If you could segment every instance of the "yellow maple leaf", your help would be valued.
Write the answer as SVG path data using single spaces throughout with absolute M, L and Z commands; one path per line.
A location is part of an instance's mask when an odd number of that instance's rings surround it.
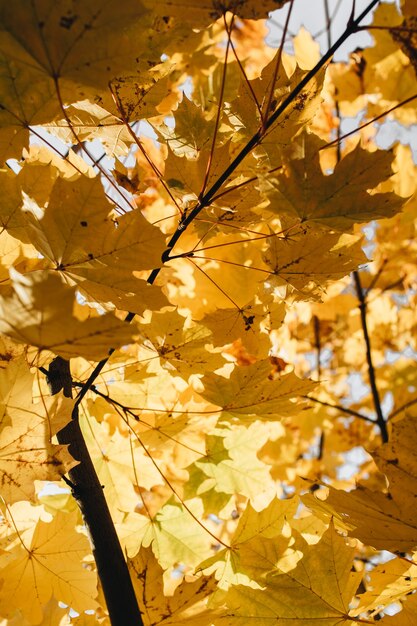
M 393 616 L 386 616 L 383 618 L 382 625 L 385 626 L 414 626 L 415 621 L 415 617 L 417 609 L 417 594 L 406 596 L 406 598 L 402 601 L 402 610 Z
M 271 269 L 271 283 L 281 285 L 289 284 L 296 288 L 296 296 L 310 298 L 321 294 L 330 281 L 336 281 L 354 270 L 362 263 L 367 260 L 361 248 L 362 237 L 346 234 L 341 236 L 337 233 L 326 233 L 305 227 L 288 238 L 273 238 L 264 256 L 264 260 Z
M 93 360 L 99 360 L 108 354 L 110 348 L 131 342 L 132 328 L 110 313 L 82 321 L 73 314 L 75 303 L 75 289 L 65 285 L 57 274 L 40 271 L 23 276 L 10 269 L 13 280 L 14 292 L 11 296 L 0 297 L 0 331 L 20 342 L 38 347 L 41 350 L 49 350 L 67 359 L 78 355 Z
M 35 493 L 34 480 L 60 480 L 63 474 L 76 464 L 67 450 L 67 446 L 51 444 L 51 439 L 71 418 L 73 401 L 58 394 L 52 397 L 48 397 L 33 405 L 31 391 L 33 376 L 23 360 L 13 362 L 4 370 L 0 370 L 0 391 L 4 394 L 0 409 L 1 420 L 0 427 L 0 493 L 7 503 L 11 503 L 20 500 L 33 500 Z
M 134 67 L 138 56 L 146 50 L 147 56 L 159 60 L 158 56 L 147 45 L 146 29 L 149 25 L 149 13 L 141 3 L 128 0 L 120 7 L 98 4 L 96 0 L 88 0 L 76 8 L 68 9 L 64 1 L 60 0 L 52 6 L 41 0 L 37 0 L 28 9 L 25 0 L 19 0 L 14 4 L 13 11 L 6 1 L 1 2 L 2 28 L 8 33 L 9 42 L 24 47 L 28 58 L 27 64 L 30 68 L 34 67 L 45 76 L 54 79 L 53 84 L 60 83 L 63 92 L 61 96 L 64 103 L 68 96 L 74 100 L 97 96 L 97 91 L 105 91 L 110 80 Z M 59 100 L 55 94 L 55 101 Z
M 417 526 L 414 510 L 414 501 L 417 496 L 417 460 L 415 426 L 415 417 L 407 416 L 393 424 L 390 442 L 382 445 L 373 452 L 373 456 L 380 470 L 385 473 L 388 479 L 389 489 L 388 493 L 372 490 L 360 485 L 354 490 L 348 493 L 331 488 L 328 499 L 320 505 L 318 501 L 314 502 L 313 498 L 308 498 L 307 505 L 324 511 L 328 514 L 334 514 L 340 519 L 351 534 L 367 544 L 379 549 L 403 552 L 407 552 L 417 546 Z
M 165 176 L 172 192 L 182 200 L 185 208 L 189 202 L 197 199 L 203 188 L 203 182 L 205 182 L 207 188 L 217 180 L 230 163 L 229 144 L 227 143 L 216 148 L 213 152 L 213 155 L 209 149 L 200 150 L 194 158 L 190 158 L 185 156 L 178 156 L 170 149 L 167 159 L 165 163 Z M 206 174 L 208 162 L 212 163 L 206 181 Z
M 44 608 L 42 621 L 35 626 L 70 626 L 74 624 L 71 620 L 68 614 L 70 609 L 61 607 L 57 604 L 54 598 L 51 599 Z M 11 619 L 7 619 L 0 621 L 0 626 L 31 626 L 31 622 L 25 619 L 20 610 L 18 610 Z M 94 622 L 92 626 L 96 626 L 98 622 Z M 80 626 L 84 626 L 82 622 L 81 622 Z
M 201 151 L 210 149 L 215 128 L 215 121 L 208 116 L 201 106 L 197 105 L 188 98 L 184 96 L 175 114 L 175 129 L 163 124 L 158 127 L 158 131 L 167 143 L 174 156 L 181 157 L 186 156 L 190 159 L 196 159 Z M 178 178 L 184 184 L 182 177 L 178 175 L 178 161 L 174 159 L 169 159 L 168 164 L 172 172 L 168 177 L 168 185 L 171 178 L 171 186 L 175 187 L 175 183 L 172 182 Z M 194 170 L 203 168 L 200 163 Z M 170 160 L 173 162 L 171 167 Z M 192 165 L 187 166 L 191 169 Z
M 175 93 L 171 87 L 169 74 L 172 68 L 169 61 L 165 64 L 161 64 L 149 70 L 145 64 L 145 70 L 133 76 L 127 76 L 120 80 L 112 80 L 111 89 L 124 120 L 130 122 L 146 118 L 151 120 L 163 113 L 168 116 L 172 108 L 176 107 L 180 98 L 180 92 Z M 126 129 L 122 129 L 126 135 Z M 130 134 L 130 144 L 132 139 Z
M 6 32 L 2 22 L 2 30 L 0 34 L 0 89 L 2 105 L 0 112 L 0 162 L 4 163 L 8 158 L 20 158 L 23 149 L 29 145 L 29 126 L 45 123 L 59 113 L 59 104 L 56 99 L 56 93 L 53 80 L 45 74 L 40 64 L 28 53 L 20 42 L 15 40 Z M 2 2 L 0 6 L 2 14 L 7 3 Z
M 159 62 L 163 47 L 159 48 L 155 40 L 148 38 L 147 30 L 152 23 L 152 15 L 142 4 L 133 0 L 127 0 L 122 7 L 102 5 L 95 0 L 88 0 L 75 8 L 69 9 L 63 0 L 58 1 L 52 6 L 42 0 L 37 0 L 28 8 L 24 0 L 17 0 L 12 7 L 4 0 L 0 5 L 2 28 L 0 40 L 0 52 L 2 108 L 0 114 L 2 130 L 0 134 L 0 159 L 5 160 L 10 157 L 20 157 L 22 148 L 27 146 L 29 138 L 28 127 L 51 121 L 63 112 L 64 103 L 87 99 L 106 101 L 110 108 L 114 103 L 107 95 L 108 82 L 113 78 L 136 70 L 137 58 L 143 55 L 151 65 Z
M 0 223 L 10 234 L 25 243 L 36 242 L 40 238 L 44 248 L 47 242 L 38 235 L 34 234 L 33 228 L 28 232 L 28 219 L 31 207 L 38 220 L 42 214 L 41 208 L 48 204 L 53 186 L 59 177 L 64 178 L 68 181 L 78 179 L 80 171 L 89 177 L 95 177 L 94 172 L 79 155 L 70 150 L 66 160 L 62 158 L 45 146 L 32 145 L 29 149 L 24 151 L 24 164 L 17 175 L 9 169 L 0 170 L 0 178 L 3 192 L 0 203 Z
M 230 548 L 221 550 L 214 556 L 201 563 L 197 569 L 202 571 L 215 572 L 219 588 L 228 590 L 232 585 L 245 585 L 252 588 L 259 589 L 262 584 L 261 580 L 272 572 L 293 570 L 303 554 L 291 547 L 294 542 L 291 536 L 291 528 L 286 520 L 293 517 L 298 506 L 298 498 L 290 500 L 283 500 L 273 499 L 267 507 L 259 511 L 255 510 L 250 504 L 246 508 L 230 541 Z
M 284 375 L 275 380 L 270 379 L 271 365 L 268 359 L 243 367 L 235 367 L 229 378 L 215 374 L 207 374 L 201 379 L 205 390 L 199 393 L 206 399 L 222 408 L 222 418 L 230 420 L 235 417 L 242 419 L 255 416 L 259 419 L 274 419 L 296 413 L 302 409 L 303 403 L 294 401 L 309 392 L 316 385 L 312 381 L 299 379 L 294 373 Z
M 103 187 L 99 178 L 80 177 L 74 181 L 58 179 L 52 189 L 47 208 L 43 209 L 29 200 L 24 208 L 32 217 L 27 226 L 33 244 L 62 271 L 70 269 L 77 273 L 75 268 L 92 267 L 92 262 L 97 261 L 100 267 L 114 265 L 120 269 L 127 267 L 132 271 L 152 268 L 158 266 L 161 255 L 165 247 L 165 239 L 159 230 L 148 222 L 139 211 L 132 211 L 118 218 L 112 215 L 111 206 L 104 193 Z
M 400 210 L 405 201 L 394 193 L 368 193 L 394 173 L 391 168 L 393 158 L 389 152 L 380 150 L 375 152 L 369 152 L 361 148 L 359 144 L 337 164 L 333 173 L 329 175 L 324 175 L 319 164 L 319 149 L 325 144 L 316 135 L 304 132 L 298 139 L 296 144 L 300 152 L 298 157 L 291 159 L 285 167 L 283 173 L 275 177 L 264 177 L 261 182 L 262 189 L 271 202 L 271 209 L 278 213 L 283 213 L 299 218 L 301 222 L 319 223 L 330 229 L 350 233 L 354 224 L 392 215 Z
M 193 258 L 178 258 L 169 262 L 169 269 L 179 279 L 169 285 L 169 300 L 180 307 L 187 307 L 192 313 L 192 319 L 200 319 L 206 314 L 221 308 L 244 308 L 256 295 L 260 290 L 260 283 L 264 282 L 268 268 L 261 257 L 264 240 L 255 237 L 250 239 L 243 233 L 232 234 L 218 233 L 214 251 L 203 243 L 197 244 L 194 233 L 187 234 L 174 251 L 183 252 L 193 251 Z
M 202 498 L 207 512 L 213 512 L 213 491 L 218 494 L 227 494 L 227 497 L 218 497 L 219 502 L 223 501 L 223 506 L 230 500 L 230 496 L 238 494 L 247 497 L 253 503 L 259 507 L 262 503 L 270 501 L 275 492 L 274 482 L 271 478 L 268 465 L 258 459 L 257 452 L 261 446 L 265 444 L 268 434 L 258 422 L 247 427 L 242 426 L 231 428 L 216 428 L 214 432 L 206 437 L 207 454 L 188 468 L 189 480 L 187 484 L 185 493 L 191 495 L 195 494 Z
M 144 341 L 143 357 L 151 359 L 158 356 L 162 365 L 170 369 L 174 368 L 182 376 L 188 380 L 189 376 L 198 372 L 211 371 L 218 369 L 224 364 L 224 360 L 220 353 L 207 351 L 206 346 L 210 346 L 212 339 L 210 330 L 200 324 L 190 324 L 176 311 L 165 311 L 161 313 L 153 313 L 151 318 L 144 324 L 140 324 L 140 331 Z
M 127 154 L 129 147 L 132 143 L 133 139 L 129 132 L 119 119 L 107 111 L 99 105 L 88 100 L 84 100 L 79 102 L 74 103 L 66 108 L 65 113 L 65 118 L 54 121 L 48 125 L 48 132 L 52 135 L 57 137 L 67 144 L 71 144 L 74 140 L 74 132 L 80 142 L 98 140 L 99 139 L 108 154 L 113 156 L 119 156 Z
M 308 30 L 303 27 L 301 27 L 297 35 L 294 37 L 293 42 L 295 55 L 297 62 L 301 69 L 311 69 L 319 61 L 320 55 L 320 46 L 314 39 Z
M 359 596 L 359 603 L 351 614 L 358 615 L 367 611 L 379 611 L 385 607 L 409 594 L 417 588 L 417 565 L 405 558 L 395 558 L 385 563 L 379 564 L 370 572 L 366 582 L 367 591 Z
M 0 556 L 0 575 L 3 581 L 0 591 L 0 611 L 3 616 L 12 617 L 16 610 L 20 610 L 25 619 L 31 624 L 39 624 L 43 617 L 44 607 L 52 596 L 58 601 L 63 602 L 79 612 L 96 608 L 96 574 L 91 568 L 83 566 L 83 560 L 91 553 L 87 537 L 75 529 L 78 519 L 78 512 L 67 514 L 59 512 L 47 521 L 41 518 L 41 511 L 31 527 L 31 535 L 25 534 L 8 550 Z M 22 503 L 17 503 L 9 510 L 12 517 L 16 507 L 20 507 Z
M 269 575 L 263 583 L 262 589 L 255 589 L 242 585 L 232 586 L 223 597 L 219 593 L 218 602 L 223 604 L 221 615 L 216 618 L 216 625 L 245 626 L 249 619 L 256 619 L 258 626 L 267 626 L 278 621 L 284 626 L 312 626 L 318 624 L 325 626 L 341 626 L 355 623 L 357 619 L 349 617 L 349 604 L 358 586 L 361 575 L 351 571 L 354 548 L 347 545 L 345 539 L 337 534 L 332 524 L 318 544 L 302 546 L 303 557 L 296 567 L 287 573 L 276 572 Z
M 254 299 L 239 310 L 231 308 L 219 308 L 214 312 L 208 314 L 200 321 L 212 331 L 214 345 L 223 345 L 232 343 L 239 338 L 250 354 L 267 356 L 270 348 L 269 331 L 280 326 L 286 314 L 285 303 L 275 299 L 270 289 L 260 290 Z
M 159 510 L 153 518 L 137 513 L 128 514 L 120 527 L 123 543 L 129 557 L 133 557 L 137 554 L 141 546 L 147 547 L 151 546 L 154 554 L 161 567 L 169 573 L 180 564 L 188 571 L 210 555 L 214 538 L 206 529 L 207 521 L 201 522 L 203 507 L 201 500 L 195 497 L 180 504 L 169 501 Z
M 368 114 L 370 118 L 415 95 L 416 70 L 415 53 L 415 17 L 416 11 L 412 0 L 410 3 L 402 2 L 402 17 L 396 5 L 381 4 L 376 8 L 373 18 L 373 23 L 381 28 L 373 30 L 373 37 L 375 45 L 362 51 L 365 64 L 364 78 L 367 93 L 374 94 L 368 106 Z M 416 122 L 415 101 L 411 100 L 395 110 L 392 115 L 403 124 L 412 124 Z
M 175 593 L 169 596 L 164 595 L 163 570 L 153 556 L 152 549 L 142 547 L 137 556 L 128 562 L 135 589 L 145 626 L 155 626 L 159 624 L 179 625 L 190 622 L 199 624 L 199 617 L 209 619 L 211 614 L 206 607 L 206 599 L 216 588 L 214 577 L 203 576 L 193 580 L 185 580 L 175 589 Z
M 159 266 L 165 246 L 165 238 L 159 229 L 148 222 L 138 209 L 116 218 L 112 213 L 112 207 L 105 196 L 103 187 L 99 178 L 89 178 L 82 176 L 73 181 L 58 179 L 53 186 L 46 208 L 39 206 L 36 195 L 33 199 L 30 189 L 26 193 L 25 209 L 26 221 L 26 235 L 43 256 L 49 259 L 57 270 L 65 273 L 72 283 L 78 284 L 90 299 L 111 303 L 119 308 L 142 313 L 145 308 L 159 308 L 168 302 L 158 287 L 148 284 L 134 273 Z
M 24 273 L 30 269 L 34 269 L 39 263 L 35 248 L 29 245 L 23 243 L 9 234 L 6 229 L 0 233 L 0 292 L 7 293 L 10 289 L 9 267 L 12 266 L 22 273 Z
M 226 11 L 232 11 L 242 18 L 251 19 L 255 19 L 261 17 L 267 17 L 268 11 L 276 9 L 285 4 L 289 0 L 244 0 L 226 0 L 220 5 L 214 0 L 203 0 L 197 4 L 190 0 L 165 0 L 161 1 L 156 4 L 151 0 L 144 0 L 145 6 L 148 6 L 161 15 L 171 15 L 186 21 L 191 27 L 202 27 L 207 26 L 214 20 L 221 17 Z

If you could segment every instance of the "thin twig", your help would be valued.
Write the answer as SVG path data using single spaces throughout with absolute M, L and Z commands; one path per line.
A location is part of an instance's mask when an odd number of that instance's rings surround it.
M 317 379 L 319 383 L 321 379 L 321 352 L 320 329 L 320 321 L 316 314 L 313 317 L 314 340 L 314 344 L 316 349 L 316 363 Z
M 353 275 L 357 295 L 359 302 L 359 307 L 360 311 L 362 328 L 366 349 L 366 357 L 368 368 L 368 376 L 371 389 L 376 416 L 376 423 L 379 427 L 382 440 L 385 444 L 388 440 L 388 434 L 386 422 L 382 411 L 380 398 L 376 382 L 375 369 L 373 364 L 370 339 L 367 324 L 367 305 L 363 289 L 361 283 L 359 273 L 354 270 Z
M 413 100 L 417 98 L 417 94 L 414 95 L 406 99 L 387 110 L 375 117 L 369 121 L 363 124 L 351 131 L 341 136 L 321 147 L 319 151 L 326 149 L 333 146 L 337 142 L 339 142 L 354 134 L 358 132 L 364 128 L 372 124 L 382 118 L 386 116 L 393 111 L 407 104 Z
M 239 68 L 244 78 L 246 86 L 248 88 L 252 98 L 255 103 L 257 109 L 261 120 L 262 119 L 263 113 L 254 90 L 242 64 L 237 54 L 237 52 L 232 40 L 230 40 L 231 48 Z
M 326 407 L 330 408 L 335 409 L 352 417 L 355 417 L 368 422 L 372 423 L 376 423 L 375 420 L 364 414 L 338 404 L 333 404 L 319 399 L 311 396 L 300 396 L 307 399 Z
M 264 109 L 264 113 L 262 116 L 261 125 L 262 131 L 266 130 L 266 124 L 271 107 L 274 95 L 275 89 L 275 84 L 278 78 L 278 75 L 281 64 L 282 56 L 285 40 L 289 25 L 290 18 L 294 3 L 294 0 L 290 0 L 290 5 L 287 14 L 285 22 L 280 46 L 278 51 L 276 60 L 270 89 Z
M 337 87 L 335 87 L 334 99 L 336 115 L 336 119 L 338 120 L 338 123 L 336 131 L 336 140 L 337 144 L 336 149 L 336 159 L 338 163 L 341 159 L 341 146 L 340 142 L 341 130 L 341 118 L 339 102 L 337 97 L 338 93 Z M 329 8 L 328 0 L 324 0 L 324 6 L 326 21 L 326 29 L 328 45 L 330 47 L 332 43 L 331 28 L 331 18 Z M 354 18 L 355 6 L 353 2 L 350 18 L 349 16 L 349 24 Z
M 221 118 L 223 110 L 224 94 L 226 82 L 228 59 L 235 16 L 233 14 L 229 26 L 226 20 L 226 13 L 223 17 L 225 28 L 228 36 L 224 58 L 223 70 L 222 75 L 219 95 L 218 98 L 217 109 L 210 151 L 206 166 L 206 170 L 199 194 L 199 198 L 203 196 L 207 186 L 211 169 L 217 138 Z
M 364 30 L 387 30 L 396 32 L 417 33 L 417 28 L 413 27 L 392 26 L 376 25 L 367 25 L 361 26 L 357 25 L 355 33 Z
M 394 417 L 413 405 L 417 404 L 417 398 L 415 398 L 405 403 L 401 406 L 395 410 L 391 412 L 387 419 L 390 420 L 394 418 Z
M 370 293 L 375 286 L 384 270 L 386 264 L 387 264 L 388 260 L 386 257 L 381 264 L 381 265 L 371 281 L 368 287 L 364 292 L 365 298 L 367 298 L 369 293 Z

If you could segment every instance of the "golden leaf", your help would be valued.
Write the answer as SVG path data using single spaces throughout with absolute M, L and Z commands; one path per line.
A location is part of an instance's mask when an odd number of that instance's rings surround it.
M 415 417 L 408 416 L 393 424 L 391 442 L 382 445 L 372 454 L 380 470 L 388 477 L 389 492 L 373 491 L 360 485 L 348 494 L 331 488 L 328 499 L 322 504 L 325 510 L 335 512 L 349 530 L 351 535 L 358 537 L 361 541 L 378 549 L 403 552 L 409 551 L 417 546 L 417 526 L 414 513 L 414 501 L 417 496 L 417 455 L 415 443 Z M 310 498 L 308 505 L 315 506 Z
M 49 350 L 67 359 L 78 355 L 91 360 L 99 360 L 108 354 L 109 349 L 117 344 L 122 345 L 131 341 L 133 329 L 110 313 L 80 321 L 73 313 L 75 302 L 75 289 L 65 285 L 57 274 L 40 271 L 23 276 L 12 270 L 11 275 L 13 280 L 14 294 L 0 298 L 0 331 L 20 342 L 35 346 L 41 350 Z
M 57 600 L 65 603 L 78 611 L 96 609 L 96 574 L 89 567 L 83 567 L 83 559 L 91 553 L 87 536 L 76 531 L 77 512 L 68 515 L 58 511 L 53 518 L 46 521 L 40 517 L 31 525 L 31 536 L 25 535 L 7 551 L 0 556 L 0 574 L 4 580 L 0 592 L 0 613 L 9 618 L 18 608 L 30 624 L 39 624 L 43 617 L 44 607 L 52 596 Z M 14 511 L 21 507 L 21 503 L 17 503 L 10 510 L 10 515 L 13 519 Z
M 388 151 L 368 152 L 358 145 L 337 164 L 333 173 L 329 175 L 324 175 L 319 164 L 319 150 L 325 144 L 312 134 L 305 133 L 298 138 L 299 156 L 290 160 L 280 176 L 263 178 L 261 185 L 263 190 L 270 200 L 272 209 L 278 213 L 283 213 L 296 217 L 302 222 L 318 223 L 330 229 L 345 232 L 351 232 L 354 224 L 392 215 L 402 207 L 405 201 L 393 193 L 368 193 L 394 173 L 391 168 L 392 157 Z
M 137 556 L 129 561 L 129 567 L 140 606 L 145 626 L 155 626 L 159 624 L 179 625 L 192 622 L 200 625 L 200 618 L 210 618 L 210 612 L 206 608 L 206 599 L 216 588 L 214 577 L 200 577 L 191 581 L 184 580 L 176 589 L 174 595 L 168 596 L 164 595 L 163 570 L 155 560 L 151 549 L 142 547 Z
M 73 406 L 73 401 L 63 397 L 61 394 L 46 398 L 33 404 L 31 389 L 33 377 L 24 361 L 15 360 L 4 370 L 0 371 L 0 389 L 4 401 L 0 405 L 1 422 L 0 427 L 0 494 L 8 504 L 20 500 L 34 500 L 35 494 L 34 480 L 59 481 L 63 475 L 76 464 L 65 446 L 53 444 L 51 438 L 69 422 Z
M 299 412 L 303 405 L 294 400 L 304 395 L 314 388 L 315 383 L 307 380 L 303 381 L 292 373 L 281 376 L 277 380 L 270 379 L 271 367 L 269 360 L 264 360 L 245 367 L 235 367 L 229 378 L 215 374 L 207 374 L 201 379 L 205 389 L 200 393 L 205 399 L 222 408 L 223 418 L 230 420 L 234 418 L 242 419 L 252 417 L 259 419 L 275 419 Z
M 305 545 L 302 550 L 303 557 L 296 567 L 287 573 L 276 572 L 268 576 L 261 590 L 239 585 L 231 587 L 223 598 L 219 596 L 219 602 L 223 600 L 226 605 L 221 616 L 216 618 L 216 624 L 235 626 L 247 624 L 247 620 L 255 618 L 259 626 L 266 626 L 278 620 L 284 626 L 312 626 L 319 623 L 325 626 L 341 626 L 355 623 L 355 618 L 349 619 L 349 604 L 359 582 L 360 574 L 351 572 L 351 567 L 354 549 L 346 545 L 346 541 L 337 533 L 331 525 L 318 544 L 313 546 Z

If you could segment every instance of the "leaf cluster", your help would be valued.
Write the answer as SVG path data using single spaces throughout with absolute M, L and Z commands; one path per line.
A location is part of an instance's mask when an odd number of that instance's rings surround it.
M 341 37 L 333 43 L 327 22 L 328 50 L 321 56 L 311 36 L 302 28 L 289 55 L 283 45 L 290 32 L 284 18 L 282 42 L 277 50 L 266 45 L 268 11 L 291 15 L 295 0 L 244 0 L 83 2 L 0 0 L 0 254 L 0 612 L 1 626 L 116 624 L 96 553 L 87 536 L 100 522 L 82 506 L 88 494 L 73 478 L 74 467 L 83 473 L 73 442 L 62 437 L 76 421 L 99 480 L 127 565 L 144 625 L 244 626 L 252 618 L 261 626 L 277 622 L 285 626 L 369 624 L 407 625 L 415 610 L 417 527 L 414 514 L 417 485 L 416 418 L 416 168 L 408 145 L 379 148 L 375 130 L 390 116 L 405 127 L 415 123 L 416 13 L 413 0 L 396 5 L 371 0 L 361 14 L 352 14 Z M 373 44 L 352 54 L 348 62 L 332 62 L 333 53 L 351 36 L 367 27 Z M 69 387 L 52 395 L 46 374 L 55 358 L 70 366 Z M 343 134 L 345 120 L 361 112 L 363 120 L 353 133 Z

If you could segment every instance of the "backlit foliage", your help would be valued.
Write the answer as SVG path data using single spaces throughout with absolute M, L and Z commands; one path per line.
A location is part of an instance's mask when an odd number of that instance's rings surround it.
M 127 560 L 144 625 L 243 626 L 253 619 L 258 626 L 336 626 L 380 622 L 389 626 L 406 626 L 415 620 L 417 577 L 417 397 L 416 352 L 417 320 L 416 169 L 409 146 L 397 142 L 388 150 L 377 146 L 377 125 L 393 119 L 405 128 L 417 123 L 417 6 L 415 0 L 402 0 L 401 7 L 376 0 L 355 8 L 339 42 L 327 24 L 328 51 L 322 51 L 304 28 L 293 38 L 284 16 L 309 0 L 122 0 L 0 0 L 0 221 L 0 495 L 0 626 L 109 626 L 110 620 L 83 520 L 71 492 L 68 474 L 77 463 L 56 434 L 73 419 L 78 419 Z M 73 398 L 51 393 L 46 375 L 54 358 L 70 361 Z M 332 47 L 365 28 L 370 24 L 371 46 L 354 51 L 347 62 L 332 62 Z M 282 7 L 277 17 L 283 31 L 278 49 L 266 44 L 268 12 Z M 355 117 L 354 132 L 344 137 L 345 119 Z

